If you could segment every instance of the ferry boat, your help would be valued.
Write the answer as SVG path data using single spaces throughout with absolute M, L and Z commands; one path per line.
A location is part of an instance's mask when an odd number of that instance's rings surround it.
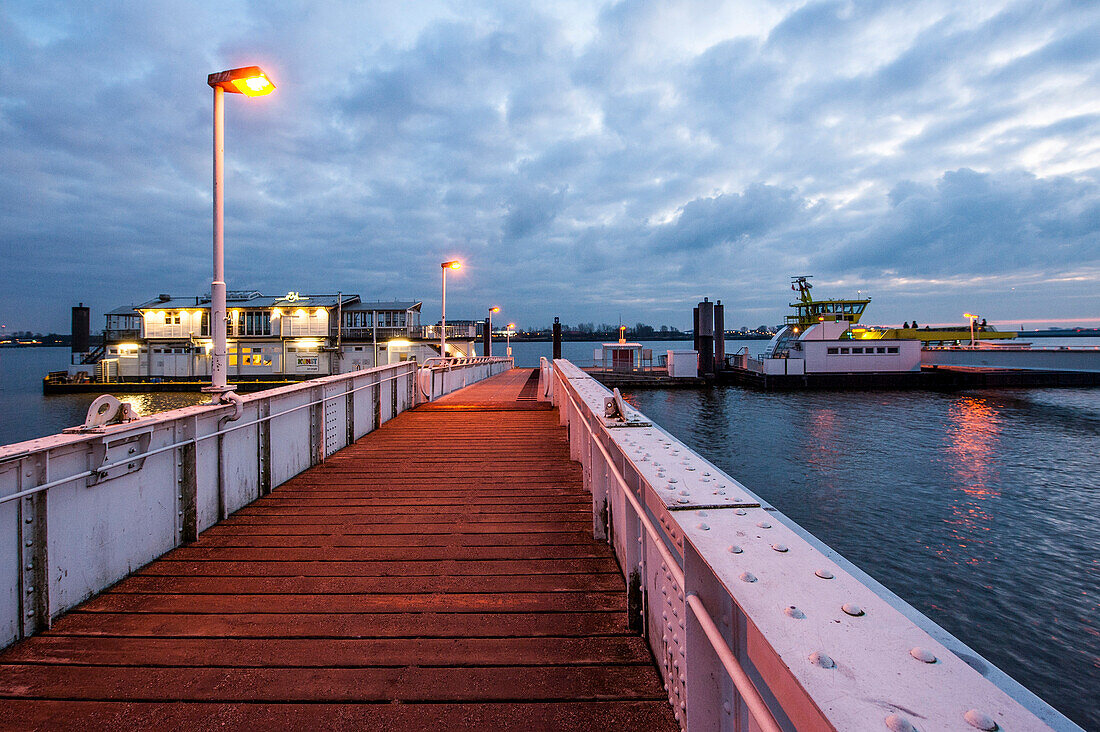
M 887 373 L 919 371 L 921 367 L 921 349 L 927 346 L 1015 338 L 1017 333 L 995 330 L 984 323 L 973 326 L 924 328 L 912 327 L 894 328 L 861 326 L 860 321 L 872 298 L 838 299 L 814 299 L 809 276 L 792 277 L 792 289 L 799 294 L 798 302 L 790 303 L 793 313 L 786 317 L 785 325 L 769 342 L 759 360 L 742 353 L 735 366 L 768 374 L 798 375 L 802 374 Z

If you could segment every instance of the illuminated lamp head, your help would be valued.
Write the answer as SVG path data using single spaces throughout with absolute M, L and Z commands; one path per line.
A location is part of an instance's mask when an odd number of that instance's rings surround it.
M 227 92 L 243 94 L 250 97 L 263 96 L 274 92 L 275 86 L 261 69 L 257 66 L 251 66 L 233 69 L 208 75 L 208 86 L 220 88 Z

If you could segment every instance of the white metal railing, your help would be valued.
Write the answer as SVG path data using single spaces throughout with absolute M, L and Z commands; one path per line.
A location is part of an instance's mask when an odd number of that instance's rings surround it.
M 66 433 L 0 447 L 0 525 L 12 540 L 0 543 L 0 648 L 49 626 L 52 619 L 175 547 L 194 540 L 200 532 L 418 403 L 417 372 L 435 372 L 410 361 L 302 382 L 240 397 L 241 415 L 233 421 L 236 405 L 202 405 L 165 412 L 81 433 Z M 503 369 L 499 363 L 448 363 L 449 387 L 458 380 L 467 385 Z
M 487 357 L 452 358 L 435 357 L 427 359 L 420 370 L 419 385 L 421 398 L 430 401 L 468 385 L 513 368 L 515 359 L 508 357 Z
M 542 361 L 539 394 L 557 405 L 560 422 L 569 428 L 570 454 L 582 464 L 585 488 L 593 495 L 593 535 L 612 544 L 628 586 L 632 626 L 644 634 L 657 659 L 677 719 L 685 729 L 715 730 L 908 729 L 1074 729 L 1078 727 L 709 462 L 630 407 L 611 409 L 612 393 L 567 360 Z

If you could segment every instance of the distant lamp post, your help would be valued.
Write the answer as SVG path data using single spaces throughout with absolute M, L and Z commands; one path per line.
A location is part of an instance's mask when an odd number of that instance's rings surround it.
M 493 306 L 488 309 L 488 326 L 486 356 L 492 357 L 492 315 L 501 311 L 500 306 Z
M 509 323 L 507 327 L 506 336 L 507 340 L 506 351 L 506 356 L 511 358 L 512 354 L 512 350 L 510 346 L 510 337 L 513 333 L 516 326 L 516 323 Z
M 441 263 L 442 277 L 442 293 L 441 316 L 440 344 L 441 356 L 446 358 L 446 321 L 445 317 L 446 311 L 446 272 L 449 270 L 459 270 L 462 266 L 461 260 L 453 260 Z
M 969 320 L 970 332 L 970 344 L 972 348 L 975 344 L 975 322 L 978 318 L 978 316 L 969 313 L 965 313 L 964 316 Z
M 211 385 L 202 389 L 211 394 L 211 403 L 220 403 L 227 392 L 232 391 L 232 387 L 227 385 L 226 353 L 227 349 L 226 290 L 224 269 L 224 92 L 237 93 L 252 97 L 270 94 L 276 87 L 259 67 L 250 66 L 215 73 L 208 76 L 208 85 L 213 88 L 214 97 L 213 116 L 213 273 L 211 291 L 211 321 L 213 341 L 213 351 L 211 373 Z

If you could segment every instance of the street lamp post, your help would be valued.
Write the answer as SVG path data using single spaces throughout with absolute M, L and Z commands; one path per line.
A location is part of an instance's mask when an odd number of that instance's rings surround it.
M 487 346 L 485 356 L 492 357 L 492 317 L 493 313 L 499 313 L 501 309 L 499 306 L 493 306 L 488 309 L 488 329 L 486 341 Z
M 462 265 L 460 261 L 456 260 L 441 263 L 442 277 L 441 319 L 440 340 L 441 357 L 446 357 L 446 322 L 445 318 L 446 304 L 446 273 L 448 269 L 456 270 L 460 269 Z
M 224 400 L 224 395 L 234 389 L 227 384 L 227 358 L 226 288 L 224 270 L 224 92 L 237 93 L 252 97 L 269 94 L 276 88 L 259 67 L 253 66 L 233 69 L 208 75 L 208 84 L 214 92 L 213 119 L 213 270 L 211 290 L 211 320 L 213 343 L 213 353 L 211 371 L 211 385 L 201 390 L 211 394 L 211 403 L 219 403 Z
M 975 322 L 978 316 L 969 313 L 965 313 L 964 317 L 968 318 L 969 322 L 970 330 L 970 346 L 974 348 L 975 342 L 975 335 L 974 328 Z
M 510 337 L 516 327 L 516 323 L 509 323 L 507 327 L 506 336 L 507 340 L 506 353 L 507 358 L 512 356 L 512 350 L 510 346 Z

